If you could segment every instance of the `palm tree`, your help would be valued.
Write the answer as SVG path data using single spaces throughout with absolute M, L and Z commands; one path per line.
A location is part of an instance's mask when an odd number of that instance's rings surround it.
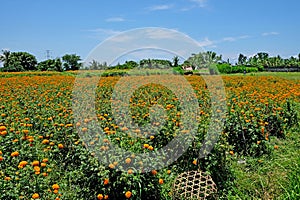
M 3 62 L 3 66 L 4 68 L 7 67 L 7 66 L 9 62 L 10 52 L 9 50 L 2 50 L 2 55 L 0 55 L 0 61 Z

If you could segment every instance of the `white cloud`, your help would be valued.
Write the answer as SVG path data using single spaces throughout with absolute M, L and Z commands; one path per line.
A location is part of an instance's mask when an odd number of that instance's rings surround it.
M 198 44 L 200 47 L 204 47 L 211 46 L 216 47 L 215 44 L 215 42 L 211 40 L 210 41 L 207 37 L 203 40 L 198 42 Z
M 96 28 L 96 29 L 83 30 L 81 31 L 88 32 L 88 36 L 87 37 L 99 40 L 103 40 L 109 37 L 122 33 L 121 31 L 118 31 L 111 29 Z
M 207 3 L 207 0 L 189 0 L 192 2 L 196 3 L 198 7 L 202 7 L 200 8 L 206 7 Z
M 261 36 L 268 36 L 275 35 L 279 35 L 279 33 L 277 32 L 266 32 L 261 34 L 263 35 Z
M 115 35 L 121 33 L 121 31 L 118 31 L 110 29 L 96 28 L 98 29 L 93 29 L 87 30 L 85 31 L 96 33 L 108 35 Z
M 125 19 L 121 17 L 111 17 L 113 18 L 108 18 L 104 21 L 109 22 L 121 22 L 125 21 Z
M 232 42 L 242 39 L 246 39 L 250 37 L 249 35 L 241 35 L 243 36 L 231 37 L 225 37 L 221 40 L 227 42 Z
M 147 9 L 151 11 L 166 10 L 170 9 L 174 6 L 170 4 L 165 4 L 163 5 L 156 5 L 149 8 Z

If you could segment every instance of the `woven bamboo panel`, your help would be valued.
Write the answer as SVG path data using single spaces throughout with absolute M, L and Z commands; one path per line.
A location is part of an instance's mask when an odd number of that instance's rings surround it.
M 173 184 L 172 194 L 174 200 L 195 200 L 216 199 L 217 188 L 216 185 L 212 179 L 210 175 L 208 175 L 204 172 L 198 171 L 188 171 L 190 172 L 185 172 L 179 175 L 175 180 Z

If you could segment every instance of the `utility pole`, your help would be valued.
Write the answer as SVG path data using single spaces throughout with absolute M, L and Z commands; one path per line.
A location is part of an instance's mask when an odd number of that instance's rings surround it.
M 46 50 L 46 59 L 50 59 L 51 57 L 50 52 L 51 54 L 51 50 Z

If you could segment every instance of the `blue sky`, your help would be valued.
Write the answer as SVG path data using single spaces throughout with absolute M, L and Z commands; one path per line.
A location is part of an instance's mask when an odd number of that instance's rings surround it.
M 0 16 L 1 20 L 0 39 L 0 49 L 8 49 L 12 51 L 26 51 L 36 55 L 39 61 L 46 59 L 46 50 L 50 50 L 51 58 L 60 57 L 67 53 L 76 53 L 84 59 L 94 47 L 110 36 L 135 28 L 152 27 L 159 27 L 176 30 L 185 34 L 198 41 L 205 50 L 211 50 L 223 55 L 224 61 L 228 58 L 234 60 L 240 52 L 248 56 L 262 51 L 274 55 L 280 54 L 283 58 L 300 54 L 300 17 L 299 13 L 300 1 L 296 0 L 176 0 L 152 0 L 147 1 L 127 0 L 112 1 L 90 0 L 82 1 L 76 0 L 71 1 L 63 0 L 11 0 L 1 2 Z

